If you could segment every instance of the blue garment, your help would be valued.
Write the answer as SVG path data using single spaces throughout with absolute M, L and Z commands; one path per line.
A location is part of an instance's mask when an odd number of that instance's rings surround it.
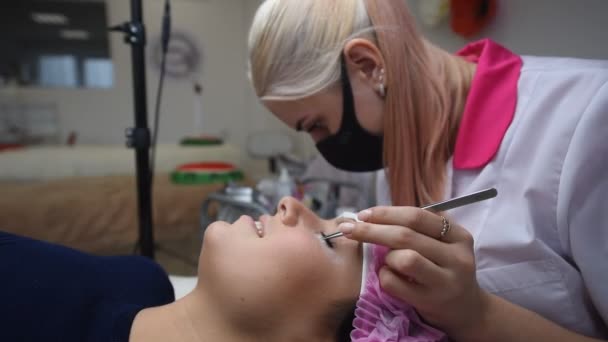
M 174 291 L 166 273 L 155 263 L 145 258 L 136 256 L 116 257 L 92 256 L 64 247 L 0 232 L 0 341 L 58 341 L 127 342 L 135 315 L 144 308 L 163 305 L 174 301 Z

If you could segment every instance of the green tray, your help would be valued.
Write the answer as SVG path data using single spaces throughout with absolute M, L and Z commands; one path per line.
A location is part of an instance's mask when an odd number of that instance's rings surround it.
M 235 171 L 221 172 L 203 172 L 181 171 L 176 171 L 172 172 L 170 176 L 172 181 L 177 184 L 193 185 L 198 184 L 206 184 L 225 183 L 233 181 L 240 181 L 244 179 L 243 173 L 239 170 L 233 170 Z

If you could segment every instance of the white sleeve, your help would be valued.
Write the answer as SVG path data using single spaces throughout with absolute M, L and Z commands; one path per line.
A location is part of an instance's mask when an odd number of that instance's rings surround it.
M 608 325 L 608 83 L 605 83 L 598 91 L 586 108 L 573 134 L 563 166 L 558 195 L 557 216 L 560 238 L 564 247 L 580 271 L 590 299 L 604 321 Z

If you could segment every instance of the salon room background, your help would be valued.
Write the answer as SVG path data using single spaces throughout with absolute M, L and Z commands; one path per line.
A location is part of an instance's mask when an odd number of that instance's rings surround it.
M 124 22 L 130 15 L 129 0 L 4 0 L 0 5 L 0 193 L 0 230 L 60 244 L 99 255 L 140 254 L 135 152 L 126 146 L 125 130 L 134 125 L 131 49 L 120 32 L 109 32 L 107 28 Z M 158 118 L 158 135 L 153 150 L 152 210 L 155 258 L 176 282 L 194 275 L 205 223 L 217 219 L 231 221 L 244 214 L 272 213 L 279 197 L 291 194 L 323 217 L 334 217 L 342 211 L 356 211 L 373 205 L 375 174 L 339 172 L 319 157 L 309 136 L 292 132 L 260 106 L 247 76 L 247 33 L 260 0 L 171 0 L 171 30 Z M 496 14 L 483 23 L 454 23 L 445 0 L 408 0 L 424 34 L 433 42 L 454 52 L 466 43 L 487 36 L 521 54 L 605 59 L 608 55 L 606 21 L 608 2 L 604 0 L 500 0 Z M 154 129 L 162 56 L 161 29 L 166 0 L 144 0 L 144 20 L 147 33 L 146 60 L 148 123 Z

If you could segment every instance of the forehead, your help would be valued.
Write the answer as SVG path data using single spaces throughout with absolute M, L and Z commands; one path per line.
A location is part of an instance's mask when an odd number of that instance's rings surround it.
M 299 120 L 313 116 L 320 115 L 324 113 L 331 113 L 336 111 L 341 104 L 340 100 L 340 93 L 333 87 L 330 88 L 317 94 L 300 99 L 292 100 L 263 100 L 262 103 L 276 116 L 281 120 L 287 123 L 295 123 Z
M 314 115 L 317 110 L 317 108 L 312 100 L 308 99 L 302 99 L 298 100 L 283 101 L 273 100 L 263 101 L 264 106 L 280 119 L 285 122 L 296 122 L 302 118 Z
M 320 102 L 317 95 L 297 100 L 267 100 L 263 101 L 264 106 L 280 119 L 285 122 L 296 122 L 301 119 L 314 115 L 319 112 L 321 101 Z

